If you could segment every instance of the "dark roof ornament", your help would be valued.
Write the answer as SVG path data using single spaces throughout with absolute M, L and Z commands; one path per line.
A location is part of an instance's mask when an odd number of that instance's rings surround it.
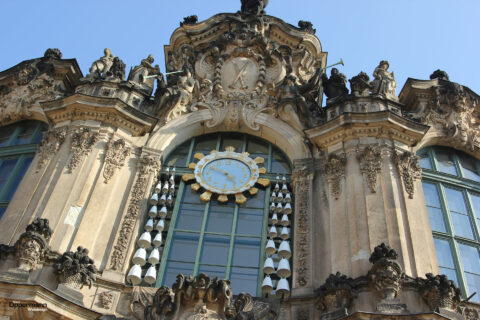
M 44 58 L 47 58 L 60 59 L 62 58 L 62 54 L 60 50 L 57 48 L 49 48 L 45 51 L 44 56 Z
M 445 71 L 438 69 L 437 68 L 430 76 L 431 81 L 432 80 L 435 79 L 441 79 L 447 81 L 449 81 L 449 77 L 447 73 Z
M 316 33 L 316 29 L 313 28 L 313 24 L 309 21 L 300 20 L 298 23 L 298 26 L 301 30 L 311 34 L 315 34 Z
M 265 10 L 264 9 L 267 5 L 268 4 L 268 0 L 241 0 L 241 11 L 240 9 L 241 14 L 246 15 L 261 15 L 265 14 Z
M 180 22 L 180 26 L 187 25 L 193 25 L 197 23 L 198 21 L 198 16 L 196 15 L 192 15 L 182 18 L 185 20 L 182 22 Z

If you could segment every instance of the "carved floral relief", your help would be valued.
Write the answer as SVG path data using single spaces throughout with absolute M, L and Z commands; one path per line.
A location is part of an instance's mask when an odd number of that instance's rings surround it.
M 327 175 L 327 179 L 329 183 L 332 197 L 338 199 L 342 191 L 341 186 L 341 182 L 345 175 L 345 168 L 347 159 L 345 152 L 340 155 L 332 154 L 328 155 L 324 169 L 325 174 Z
M 139 169 L 137 178 L 132 190 L 130 201 L 127 211 L 127 213 L 123 220 L 120 228 L 119 235 L 114 246 L 113 251 L 111 255 L 110 268 L 114 270 L 121 270 L 124 265 L 126 251 L 138 216 L 140 212 L 141 205 L 141 201 L 144 197 L 148 182 L 148 177 L 152 172 L 155 176 L 160 167 L 160 162 L 151 156 L 146 155 L 139 160 Z
M 70 173 L 77 168 L 80 163 L 92 150 L 94 146 L 98 140 L 98 134 L 94 132 L 90 129 L 85 127 L 76 129 L 72 134 L 70 149 L 71 156 L 70 160 L 67 165 L 68 172 Z
M 103 175 L 104 177 L 104 183 L 108 183 L 108 181 L 112 178 L 114 174 L 116 169 L 120 169 L 124 165 L 126 157 L 130 156 L 130 148 L 126 146 L 125 140 L 120 139 L 113 141 L 113 139 L 108 142 L 105 158 L 105 163 Z
M 373 194 L 376 192 L 377 182 L 377 177 L 381 170 L 381 153 L 375 148 L 371 146 L 367 146 L 357 157 L 360 163 L 360 169 L 367 181 L 367 184 Z
M 61 128 L 50 129 L 47 133 L 45 133 L 37 151 L 39 159 L 37 165 L 36 172 L 39 172 L 40 169 L 47 164 L 47 163 L 57 152 L 61 146 L 64 142 L 67 134 L 67 128 L 63 127 Z
M 401 154 L 393 153 L 393 160 L 395 164 L 396 164 L 404 186 L 405 190 L 409 196 L 410 199 L 413 199 L 414 191 L 414 184 L 416 180 L 420 180 L 422 175 L 422 170 L 420 166 L 418 161 L 419 157 L 408 151 L 406 151 Z

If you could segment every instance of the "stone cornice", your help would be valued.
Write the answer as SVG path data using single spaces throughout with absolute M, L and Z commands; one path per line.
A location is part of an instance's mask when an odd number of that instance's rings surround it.
M 93 120 L 123 128 L 132 134 L 132 136 L 140 136 L 149 132 L 157 121 L 157 118 L 145 114 L 129 106 L 124 102 L 116 98 L 108 98 L 94 97 L 81 94 L 75 94 L 60 100 L 52 101 L 41 103 L 45 113 L 51 122 L 55 124 L 66 121 L 83 120 Z
M 377 112 L 361 113 L 346 112 L 340 115 L 327 123 L 305 131 L 308 138 L 314 142 L 319 148 L 324 149 L 339 142 L 357 138 L 361 136 L 365 136 L 383 138 L 387 138 L 399 141 L 410 146 L 414 145 L 420 141 L 428 129 L 428 126 L 420 124 L 402 117 L 390 111 L 386 110 Z

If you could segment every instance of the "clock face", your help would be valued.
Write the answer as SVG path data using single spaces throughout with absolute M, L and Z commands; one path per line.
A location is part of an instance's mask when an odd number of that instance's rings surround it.
M 240 193 L 254 186 L 259 176 L 259 170 L 257 164 L 249 157 L 239 153 L 226 151 L 224 152 L 217 152 L 209 155 L 201 159 L 198 163 L 194 172 L 197 182 L 205 189 L 218 194 L 235 194 Z

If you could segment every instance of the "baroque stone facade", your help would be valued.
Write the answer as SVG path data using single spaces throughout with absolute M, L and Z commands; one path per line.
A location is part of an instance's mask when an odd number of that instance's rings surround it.
M 480 307 L 440 271 L 422 186 L 422 173 L 416 153 L 425 146 L 439 145 L 461 150 L 480 160 L 479 96 L 465 86 L 452 82 L 444 71 L 436 70 L 428 80 L 408 79 L 398 97 L 395 77 L 387 60 L 347 78 L 338 65 L 327 74 L 327 59 L 312 23 L 300 19 L 298 28 L 266 13 L 268 1 L 242 1 L 237 13 L 222 13 L 200 22 L 195 14 L 184 18 L 165 47 L 166 70 L 163 74 L 150 53 L 127 73 L 126 64 L 107 47 L 84 78 L 75 59 L 63 59 L 59 49 L 48 49 L 43 57 L 25 61 L 0 73 L 0 125 L 14 125 L 24 120 L 41 121 L 47 128 L 31 163 L 2 217 L 0 227 L 0 297 L 2 303 L 48 302 L 43 317 L 51 319 L 281 319 L 478 319 Z M 269 149 L 257 152 L 270 157 L 258 170 L 264 182 L 247 197 L 263 193 L 267 199 L 256 209 L 263 213 L 258 252 L 260 264 L 254 268 L 258 274 L 257 293 L 238 292 L 233 283 L 234 253 L 228 254 L 228 272 L 208 263 L 211 274 L 203 273 L 201 259 L 205 246 L 178 263 L 195 263 L 193 275 L 179 273 L 175 283 L 162 283 L 161 273 L 168 269 L 168 253 L 176 250 L 172 244 L 174 233 L 186 231 L 175 227 L 175 215 L 186 194 L 177 191 L 188 183 L 179 176 L 192 174 L 195 163 L 178 166 L 167 157 L 176 149 L 181 157 L 199 160 L 199 151 L 184 146 L 191 138 L 217 133 L 240 133 L 269 143 Z M 0 314 L 14 319 L 27 317 L 24 310 L 0 307 Z M 239 194 L 234 218 L 250 207 L 246 195 Z M 272 145 L 282 151 L 291 163 L 282 163 L 273 155 Z M 273 166 L 285 168 L 281 177 L 269 171 Z M 229 245 L 246 235 L 233 232 Z M 130 260 L 139 266 L 132 276 Z M 132 285 L 131 277 L 137 276 L 139 285 Z M 230 178 L 230 172 L 218 171 Z M 216 205 L 216 195 L 209 200 Z

